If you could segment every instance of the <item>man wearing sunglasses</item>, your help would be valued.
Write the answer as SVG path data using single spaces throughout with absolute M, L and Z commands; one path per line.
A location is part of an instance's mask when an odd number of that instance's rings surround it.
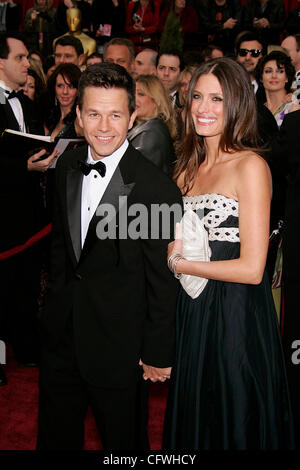
M 256 35 L 252 33 L 246 33 L 239 38 L 236 45 L 236 61 L 243 65 L 247 72 L 249 73 L 251 82 L 254 88 L 255 94 L 259 86 L 258 85 L 255 79 L 255 69 L 259 60 L 263 55 L 263 45 L 258 39 Z

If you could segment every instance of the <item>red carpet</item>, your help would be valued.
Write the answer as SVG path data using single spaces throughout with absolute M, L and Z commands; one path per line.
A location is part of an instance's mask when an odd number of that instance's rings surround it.
M 37 430 L 38 378 L 38 369 L 22 369 L 18 367 L 12 357 L 8 353 L 7 364 L 4 368 L 8 379 L 8 385 L 0 387 L 0 450 L 34 450 L 36 445 Z M 149 411 L 149 435 L 151 450 L 157 450 L 161 449 L 161 443 L 163 423 L 166 402 L 167 390 L 167 384 L 162 384 L 151 384 L 150 390 Z M 98 450 L 101 446 L 92 414 L 89 412 L 86 419 L 86 431 L 85 450 Z

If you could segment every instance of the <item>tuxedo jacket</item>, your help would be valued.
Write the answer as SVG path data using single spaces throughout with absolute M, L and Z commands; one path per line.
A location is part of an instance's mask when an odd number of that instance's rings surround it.
M 18 147 L 18 144 L 8 147 L 0 137 L 0 197 L 1 217 L 0 252 L 23 243 L 31 236 L 33 235 L 40 226 L 41 222 L 42 199 L 40 185 L 40 174 L 37 172 L 29 172 L 27 169 L 27 162 L 28 156 L 24 150 Z M 19 99 L 22 106 L 25 123 L 27 132 L 37 134 L 43 134 L 43 129 L 36 116 L 33 104 L 29 98 L 21 95 Z M 2 93 L 0 103 L 0 136 L 5 129 L 19 130 L 19 126 L 9 103 Z
M 167 246 L 171 237 L 165 239 L 160 235 L 155 239 L 137 239 L 121 237 L 121 214 L 118 210 L 119 196 L 126 196 L 128 208 L 135 204 L 142 204 L 150 210 L 152 204 L 178 204 L 181 209 L 181 194 L 172 180 L 144 157 L 129 144 L 99 204 L 110 203 L 116 208 L 116 222 L 119 232 L 116 237 L 103 239 L 96 234 L 102 218 L 95 213 L 90 223 L 84 245 L 81 250 L 81 193 L 83 176 L 78 167 L 78 161 L 87 159 L 87 146 L 66 153 L 59 159 L 56 169 L 56 181 L 51 258 L 51 275 L 48 298 L 41 320 L 42 344 L 49 350 L 55 349 L 59 341 L 63 338 L 68 320 L 72 314 L 74 343 L 79 369 L 85 380 L 97 386 L 122 388 L 128 385 L 137 374 L 139 359 L 148 364 L 160 367 L 170 366 L 173 358 L 174 334 L 174 318 L 178 284 L 167 267 Z M 128 217 L 128 227 L 135 217 Z M 151 233 L 151 221 L 149 217 L 149 230 Z

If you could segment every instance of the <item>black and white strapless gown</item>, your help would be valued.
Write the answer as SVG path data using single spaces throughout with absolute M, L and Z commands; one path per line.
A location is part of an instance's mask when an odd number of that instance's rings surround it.
M 191 449 L 286 449 L 293 448 L 293 431 L 288 389 L 278 323 L 268 279 L 265 273 L 261 283 L 257 285 L 208 280 L 201 294 L 194 299 L 181 287 L 177 310 L 176 358 L 171 377 L 164 432 L 164 448 L 180 450 Z M 235 259 L 239 257 L 240 251 L 238 224 L 238 201 L 218 194 L 206 194 L 197 196 L 184 197 L 184 208 L 202 213 L 202 222 L 208 234 L 208 241 L 211 252 L 210 261 Z

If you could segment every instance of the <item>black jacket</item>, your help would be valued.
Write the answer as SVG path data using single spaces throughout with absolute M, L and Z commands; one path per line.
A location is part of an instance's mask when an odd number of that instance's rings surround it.
M 200 4 L 199 11 L 199 20 L 201 27 L 203 27 L 207 34 L 213 34 L 215 35 L 213 43 L 221 46 L 225 49 L 233 49 L 233 41 L 240 28 L 241 16 L 241 7 L 240 0 L 226 0 L 226 3 L 222 6 L 218 6 L 214 0 L 205 0 Z M 223 29 L 223 25 L 229 18 L 233 18 L 237 20 L 236 26 L 232 29 Z
M 285 17 L 285 10 L 283 0 L 268 0 L 266 8 L 262 13 L 261 4 L 259 0 L 249 0 L 243 5 L 242 16 L 242 24 L 244 30 L 255 31 L 258 36 L 266 45 L 271 44 L 280 44 L 280 33 L 282 33 L 284 29 Z M 270 28 L 257 29 L 253 27 L 253 18 L 265 18 L 269 20 Z
M 66 153 L 59 159 L 56 169 L 56 202 L 54 206 L 53 237 L 51 256 L 51 274 L 47 304 L 41 318 L 42 344 L 47 348 L 54 349 L 64 333 L 67 322 L 71 314 L 73 318 L 73 334 L 76 353 L 81 374 L 86 381 L 97 386 L 121 388 L 130 384 L 136 375 L 140 357 L 146 363 L 162 368 L 171 365 L 173 359 L 175 306 L 178 286 L 173 276 L 167 268 L 166 257 L 169 238 L 155 237 L 144 238 L 122 237 L 121 214 L 118 210 L 120 196 L 127 196 L 127 207 L 135 208 L 134 204 L 142 204 L 150 210 L 152 204 L 165 204 L 169 206 L 176 203 L 181 207 L 181 195 L 179 190 L 169 178 L 129 145 L 116 170 L 98 206 L 109 204 L 115 207 L 117 216 L 112 220 L 117 228 L 116 237 L 101 239 L 106 230 L 99 227 L 104 218 L 95 214 L 91 221 L 83 248 L 81 248 L 81 190 L 83 176 L 78 167 L 78 160 L 86 161 L 87 155 L 87 146 Z M 135 217 L 128 214 L 128 219 L 124 222 L 126 231 Z M 151 233 L 151 222 L 149 218 L 149 233 Z
M 143 121 L 134 127 L 128 134 L 128 138 L 132 145 L 144 155 L 144 156 L 167 174 L 171 176 L 174 162 L 176 158 L 172 140 L 167 126 L 160 118 L 155 118 L 147 121 Z
M 42 197 L 40 185 L 40 172 L 29 172 L 27 169 L 27 162 L 28 156 L 22 148 L 18 148 L 17 144 L 14 146 L 7 146 L 0 137 L 0 195 L 1 221 L 0 250 L 2 251 L 23 243 L 39 229 L 41 228 L 42 218 Z M 37 134 L 43 134 L 43 129 L 36 116 L 34 108 L 30 98 L 21 95 L 20 100 L 22 107 L 27 132 Z M 20 130 L 18 124 L 11 107 L 7 99 L 0 99 L 0 135 L 6 129 Z

